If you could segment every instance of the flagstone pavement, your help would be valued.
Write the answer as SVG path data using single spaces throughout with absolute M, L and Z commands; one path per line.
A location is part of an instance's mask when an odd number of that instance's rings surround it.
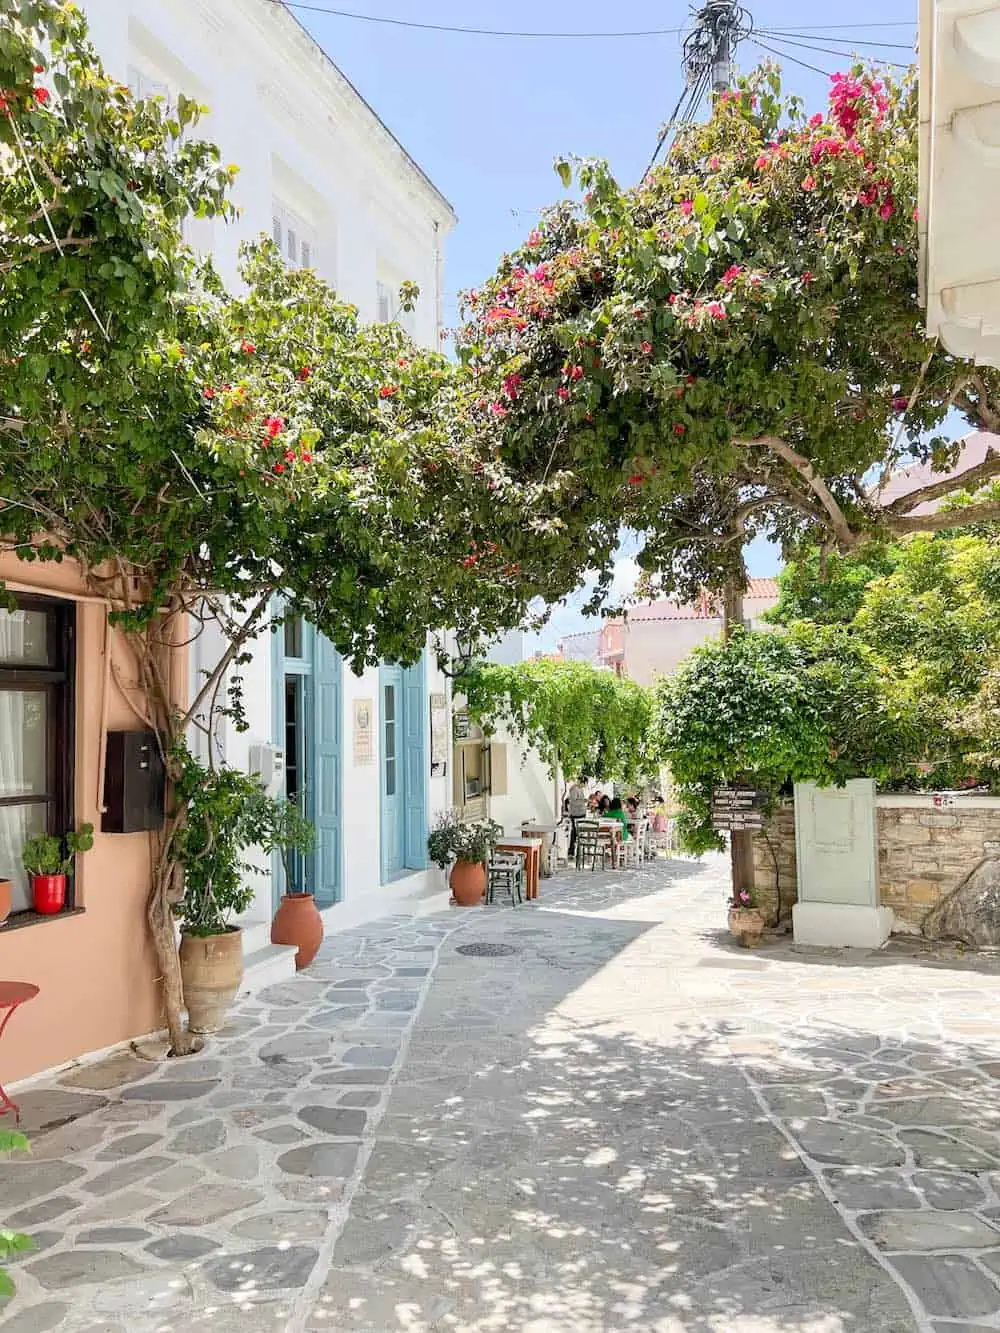
M 227 1029 L 190 1060 L 154 1064 L 124 1053 L 20 1093 L 32 1155 L 0 1164 L 0 1224 L 30 1232 L 37 1247 L 13 1266 L 19 1294 L 0 1313 L 2 1333 L 806 1333 L 979 1333 L 1000 1329 L 1000 1076 L 997 961 L 901 942 L 880 953 L 797 952 L 783 939 L 748 954 L 724 934 L 724 865 L 676 859 L 625 872 L 566 874 L 544 882 L 538 904 L 394 918 L 331 937 L 308 972 L 238 1004 Z

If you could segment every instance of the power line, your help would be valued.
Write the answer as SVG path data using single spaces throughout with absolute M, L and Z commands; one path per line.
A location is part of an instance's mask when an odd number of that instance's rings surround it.
M 431 23 L 346 11 L 317 4 L 306 3 L 301 0 L 269 0 L 286 8 L 323 14 L 358 21 L 416 30 L 476 36 L 528 39 L 632 39 L 677 35 L 686 30 L 680 27 L 663 29 L 624 31 L 596 31 L 574 32 L 501 30 Z
M 759 40 L 754 35 L 748 39 L 751 44 L 776 56 L 780 59 L 786 59 L 811 71 L 831 78 L 831 72 L 800 59 L 788 52 L 783 52 Z
M 773 33 L 765 29 L 759 29 L 761 35 L 779 43 L 784 46 L 792 46 L 809 51 L 829 54 L 843 58 L 850 58 L 862 54 L 857 47 L 849 49 L 837 48 L 806 41 L 799 41 Z M 908 64 L 883 57 L 872 57 L 880 64 L 902 69 L 909 68 Z
M 801 27 L 794 30 L 796 32 L 823 32 L 836 30 L 857 29 L 876 29 L 902 27 L 916 29 L 916 24 L 911 20 L 892 21 L 868 23 L 828 24 Z
M 810 36 L 807 30 L 780 30 L 761 28 L 756 30 L 772 37 L 787 40 L 794 38 L 801 38 L 811 43 L 819 42 L 825 39 L 834 41 L 841 45 L 854 45 L 864 47 L 880 47 L 888 49 L 904 50 L 913 51 L 913 43 L 888 42 L 866 39 L 853 44 L 850 37 L 840 38 L 827 33 L 820 33 Z

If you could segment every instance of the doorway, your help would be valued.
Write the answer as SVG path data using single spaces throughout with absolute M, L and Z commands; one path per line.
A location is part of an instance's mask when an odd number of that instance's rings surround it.
M 381 759 L 380 768 L 380 825 L 381 881 L 387 883 L 411 871 L 425 869 L 427 864 L 426 841 L 428 830 L 428 747 L 429 709 L 427 697 L 425 661 L 423 657 L 414 667 L 403 668 L 393 663 L 381 666 L 379 683 Z

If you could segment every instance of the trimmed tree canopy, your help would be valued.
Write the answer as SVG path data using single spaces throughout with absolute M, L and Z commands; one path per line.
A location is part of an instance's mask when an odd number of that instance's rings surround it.
M 949 356 L 926 340 L 917 295 L 917 102 L 915 86 L 859 70 L 834 80 L 828 109 L 807 118 L 797 98 L 783 99 L 777 71 L 764 67 L 737 92 L 718 96 L 710 123 L 683 129 L 664 164 L 634 188 L 622 189 L 602 162 L 575 165 L 583 202 L 557 206 L 482 288 L 470 293 L 458 351 L 481 385 L 480 416 L 501 435 L 503 457 L 544 477 L 565 471 L 576 517 L 615 518 L 647 536 L 639 564 L 684 594 L 742 571 L 742 539 L 762 530 L 790 542 L 805 533 L 849 550 L 863 534 L 933 529 L 957 518 L 911 513 L 920 502 L 965 483 L 941 482 L 883 507 L 868 480 L 874 465 L 886 472 L 908 452 L 944 467 L 954 455 L 942 441 L 922 442 L 954 407 L 973 425 L 994 430 L 1000 423 L 1000 378 Z M 1000 455 L 994 453 L 964 481 L 977 485 L 1000 472 Z M 597 521 L 590 556 L 601 567 L 606 529 Z M 974 507 L 960 521 L 982 516 Z
M 632 783 L 654 776 L 658 770 L 649 742 L 652 719 L 652 694 L 638 685 L 585 662 L 540 659 L 507 666 L 487 663 L 471 667 L 456 680 L 456 689 L 466 695 L 470 713 L 490 730 L 502 725 L 540 754 L 554 774 L 559 770 L 568 780 L 577 777 Z

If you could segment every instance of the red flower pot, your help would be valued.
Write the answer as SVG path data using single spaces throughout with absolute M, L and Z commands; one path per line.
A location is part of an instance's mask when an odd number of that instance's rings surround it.
M 33 906 L 37 913 L 47 915 L 57 914 L 64 909 L 66 894 L 66 874 L 36 875 L 32 877 Z
M 456 903 L 460 906 L 476 906 L 482 901 L 487 885 L 486 865 L 481 862 L 471 862 L 458 859 L 451 870 L 449 882 Z
M 323 940 L 324 930 L 323 921 L 311 893 L 284 895 L 272 924 L 271 943 L 299 946 L 296 956 L 296 969 L 300 970 L 306 967 L 313 961 Z

